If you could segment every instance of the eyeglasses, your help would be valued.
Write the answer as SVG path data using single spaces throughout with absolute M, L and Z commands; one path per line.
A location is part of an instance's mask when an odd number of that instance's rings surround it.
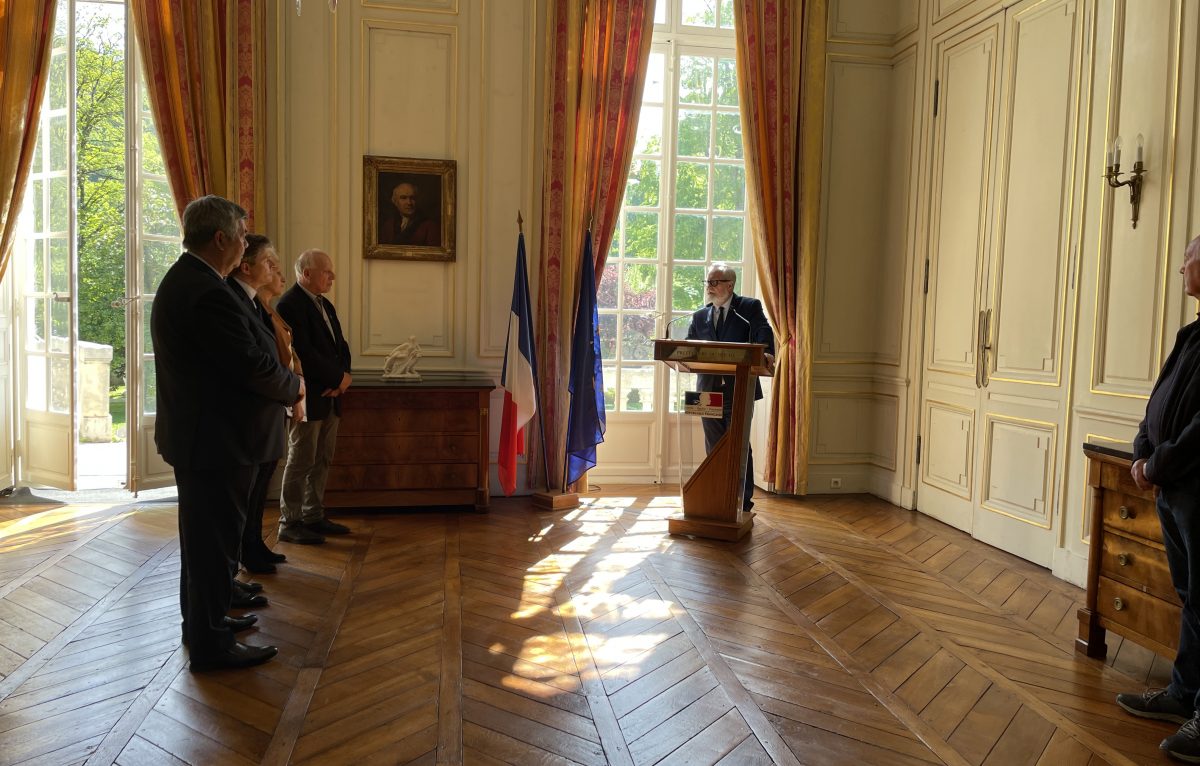
M 715 287 L 723 283 L 729 283 L 734 281 L 730 279 L 706 279 L 705 284 L 710 287 Z

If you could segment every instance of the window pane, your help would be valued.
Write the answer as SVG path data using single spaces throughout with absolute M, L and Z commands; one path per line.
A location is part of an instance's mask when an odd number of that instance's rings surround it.
M 49 117 L 49 134 L 47 138 L 48 148 L 48 155 L 50 159 L 50 170 L 67 170 L 70 147 L 68 116 L 66 113 Z
M 622 411 L 653 411 L 654 368 L 650 366 L 626 367 L 621 369 L 620 386 L 620 406 Z
M 70 249 L 68 241 L 63 238 L 54 238 L 49 241 L 50 263 L 50 278 L 49 291 L 66 295 L 71 292 L 68 277 L 68 270 L 70 255 Z
M 705 302 L 704 289 L 705 267 L 701 265 L 689 266 L 681 266 L 675 265 L 672 272 L 672 311 L 693 311 L 703 306 Z M 676 326 L 682 326 L 686 329 L 686 322 L 679 322 Z
M 717 91 L 717 104 L 724 106 L 738 106 L 738 90 L 735 59 L 729 58 L 722 58 L 717 61 L 717 76 L 718 80 Z
M 49 302 L 51 317 L 50 352 L 66 354 L 69 350 L 70 317 L 71 305 L 68 301 L 60 301 L 50 298 Z
M 26 335 L 24 350 L 28 352 L 46 352 L 45 307 L 46 303 L 44 298 L 28 298 L 26 304 L 27 308 L 26 315 Z
M 651 212 L 625 213 L 625 257 L 654 260 L 657 256 L 658 246 L 658 214 Z
M 150 416 L 156 413 L 156 367 L 154 359 L 150 358 L 143 361 L 142 365 L 143 379 L 143 411 Z
M 605 366 L 602 370 L 603 377 L 605 409 L 612 412 L 615 408 L 617 385 L 618 385 L 617 368 Z
M 707 157 L 710 153 L 709 148 L 711 121 L 711 113 L 681 110 L 679 113 L 677 135 L 677 145 L 676 152 L 677 156 Z
M 686 25 L 713 28 L 717 27 L 717 0 L 682 0 L 682 22 Z
M 68 66 L 68 61 L 65 52 L 61 52 L 52 55 L 48 76 L 47 102 L 44 107 L 50 110 L 66 109 L 68 96 L 70 92 Z M 57 16 L 65 16 L 61 12 Z
M 141 169 L 143 173 L 154 175 L 166 175 L 166 170 L 152 116 L 148 111 L 142 113 L 141 119 L 142 129 L 142 158 Z
M 601 345 L 601 359 L 615 359 L 617 355 L 617 314 L 613 313 L 606 314 L 602 313 L 599 317 L 599 333 Z
M 49 218 L 46 231 L 65 232 L 69 230 L 69 212 L 71 208 L 71 200 L 69 179 L 64 176 L 49 178 Z
M 634 150 L 634 154 L 662 154 L 662 131 L 663 111 L 661 107 L 647 106 L 641 109 L 639 118 L 636 142 Z
M 720 0 L 719 21 L 719 26 L 724 29 L 734 29 L 734 10 L 733 6 L 734 0 Z
M 716 156 L 724 158 L 741 159 L 743 155 L 743 140 L 740 117 L 737 113 L 719 113 L 716 117 L 717 121 L 716 140 Z
M 26 405 L 28 409 L 45 412 L 47 404 L 46 394 L 47 390 L 47 359 L 42 356 L 28 356 L 26 360 Z
M 625 204 L 629 206 L 654 207 L 659 204 L 660 174 L 660 162 L 653 160 L 634 160 L 631 164 L 626 189 Z
M 605 266 L 598 289 L 597 300 L 598 307 L 602 309 L 611 309 L 617 307 L 617 292 L 618 288 L 617 281 L 618 265 L 609 260 Z M 601 331 L 603 335 L 603 322 Z
M 143 277 L 143 292 L 148 293 L 155 293 L 165 273 L 174 263 L 180 255 L 179 247 L 173 243 L 152 240 L 143 242 L 142 251 Z
M 665 81 L 666 57 L 664 53 L 657 51 L 652 51 L 649 55 L 647 72 L 643 95 L 643 102 L 663 103 L 665 94 Z M 665 0 L 659 3 L 660 8 L 665 5 Z
M 637 314 L 625 313 L 621 325 L 621 360 L 652 360 L 655 320 L 653 314 Z
M 707 209 L 708 205 L 707 197 L 708 185 L 708 164 L 679 162 L 676 167 L 676 196 L 675 203 L 677 208 Z
M 55 356 L 50 358 L 50 411 L 60 413 L 68 412 L 70 408 L 70 394 L 71 390 L 70 369 L 70 361 L 69 357 Z
M 676 214 L 675 219 L 675 238 L 673 256 L 675 260 L 687 260 L 704 261 L 706 257 L 706 216 L 700 215 Z
M 720 210 L 743 210 L 745 206 L 745 175 L 744 170 L 741 166 L 729 165 L 718 165 L 714 168 L 715 174 L 713 208 Z
M 670 338 L 677 340 L 686 339 L 689 326 L 689 322 L 688 317 L 691 312 L 676 312 L 671 317 L 672 323 L 668 329 Z
M 173 237 L 180 237 L 179 226 L 174 201 L 168 182 L 164 180 L 143 178 L 141 208 L 143 231 L 148 234 Z
M 43 233 L 45 221 L 43 193 L 44 187 L 44 182 L 40 180 L 30 181 L 25 204 L 31 210 L 33 218 L 33 233 Z M 37 145 L 40 146 L 40 140 Z
M 657 277 L 657 266 L 653 264 L 627 263 L 624 267 L 624 292 L 623 309 L 654 309 L 656 305 Z
M 27 271 L 26 286 L 27 292 L 36 293 L 46 292 L 45 275 L 45 252 L 48 245 L 47 240 L 40 238 L 30 240 L 30 248 L 29 255 L 31 268 Z
M 723 216 L 713 216 L 713 259 L 717 261 L 737 262 L 742 260 L 743 254 L 743 231 L 744 221 L 741 217 Z
M 681 56 L 679 68 L 679 99 L 680 103 L 705 104 L 711 104 L 713 96 L 713 60 L 707 57 L 687 56 Z

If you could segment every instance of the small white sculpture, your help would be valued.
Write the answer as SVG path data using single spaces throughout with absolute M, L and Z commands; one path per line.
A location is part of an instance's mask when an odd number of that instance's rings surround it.
M 417 342 L 415 336 L 410 336 L 407 341 L 399 345 L 390 353 L 385 362 L 384 369 L 381 377 L 385 379 L 397 379 L 421 381 L 421 375 L 415 371 L 415 367 L 422 354 L 421 348 Z

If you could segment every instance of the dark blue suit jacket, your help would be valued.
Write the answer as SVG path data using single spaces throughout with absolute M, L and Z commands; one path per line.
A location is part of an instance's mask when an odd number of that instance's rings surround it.
M 766 353 L 774 354 L 774 338 L 772 330 L 759 300 L 734 294 L 731 299 L 724 323 L 719 333 L 715 328 L 715 311 L 711 303 L 693 313 L 687 334 L 687 339 L 729 342 L 750 342 L 767 344 Z M 714 392 L 719 391 L 725 393 L 725 401 L 731 406 L 734 386 L 734 376 L 698 375 L 699 390 Z M 763 398 L 761 386 L 756 379 L 755 400 Z
M 282 456 L 282 445 L 268 437 L 279 420 L 280 407 L 297 400 L 301 379 L 280 365 L 273 341 L 243 296 L 237 294 L 206 263 L 185 252 L 166 273 L 155 296 L 151 314 L 151 329 L 156 371 L 156 446 L 166 462 L 180 469 L 203 469 L 256 465 Z
M 336 338 L 332 336 L 315 303 L 306 291 L 298 285 L 292 285 L 277 302 L 276 310 L 293 330 L 293 346 L 302 366 L 307 388 L 305 405 L 308 421 L 324 420 L 331 410 L 336 414 L 341 415 L 341 397 L 322 397 L 321 392 L 340 386 L 344 373 L 350 372 L 351 355 L 333 304 L 326 300 L 325 307 Z

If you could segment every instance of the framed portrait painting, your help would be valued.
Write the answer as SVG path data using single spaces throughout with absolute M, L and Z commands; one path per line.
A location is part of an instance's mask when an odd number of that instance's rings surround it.
M 456 209 L 456 163 L 452 160 L 435 160 L 364 156 L 364 229 L 364 258 L 433 261 L 455 261 Z

